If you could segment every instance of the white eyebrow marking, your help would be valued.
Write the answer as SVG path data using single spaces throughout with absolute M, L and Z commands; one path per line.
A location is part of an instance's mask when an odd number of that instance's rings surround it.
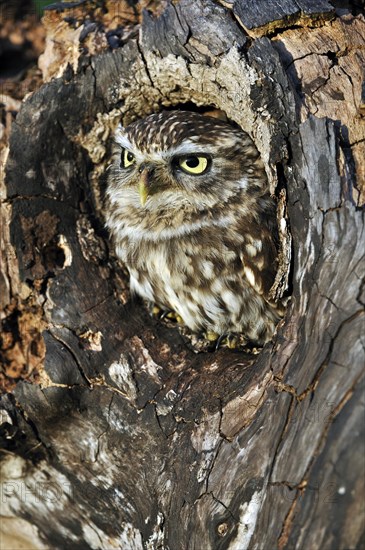
M 122 147 L 129 149 L 133 149 L 134 147 L 126 135 L 121 134 L 119 128 L 115 135 L 115 139 L 116 143 L 120 145 Z
M 207 145 L 198 144 L 193 141 L 187 140 L 183 140 L 185 142 L 175 147 L 170 148 L 168 152 L 170 156 L 179 155 L 184 155 L 192 153 L 196 153 L 197 154 L 206 152 L 206 149 L 209 149 L 209 146 Z

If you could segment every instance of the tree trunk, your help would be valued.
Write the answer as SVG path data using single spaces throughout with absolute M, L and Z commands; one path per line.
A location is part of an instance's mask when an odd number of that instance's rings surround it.
M 40 61 L 45 83 L 24 101 L 11 132 L 2 208 L 2 251 L 7 253 L 1 269 L 3 300 L 2 333 L 3 383 L 7 391 L 2 397 L 2 495 L 3 535 L 7 548 L 31 548 L 158 549 L 359 549 L 364 547 L 364 440 L 363 405 L 364 317 L 363 255 L 364 149 L 364 103 L 361 65 L 364 61 L 364 18 L 354 10 L 337 10 L 327 1 L 264 2 L 185 0 L 175 2 L 84 1 L 54 4 L 45 13 L 48 46 Z M 264 161 L 271 189 L 278 199 L 278 218 L 282 239 L 281 266 L 275 293 L 290 295 L 287 312 L 272 341 L 259 351 L 220 349 L 197 353 L 177 327 L 151 318 L 143 304 L 129 299 L 127 276 L 110 251 L 103 219 L 103 192 L 112 131 L 121 118 L 123 124 L 166 107 L 194 106 L 219 108 L 253 137 Z

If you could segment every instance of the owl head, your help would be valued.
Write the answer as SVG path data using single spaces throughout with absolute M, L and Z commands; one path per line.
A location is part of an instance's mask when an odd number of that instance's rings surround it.
M 152 212 L 157 213 L 168 208 L 170 212 L 191 208 L 202 211 L 224 203 L 246 191 L 251 195 L 262 192 L 262 185 L 266 180 L 262 163 L 257 150 L 249 136 L 237 127 L 227 122 L 195 112 L 185 111 L 164 111 L 135 122 L 124 128 L 120 125 L 116 131 L 112 170 L 109 186 L 109 195 L 113 192 L 113 199 L 132 208 L 145 213 Z

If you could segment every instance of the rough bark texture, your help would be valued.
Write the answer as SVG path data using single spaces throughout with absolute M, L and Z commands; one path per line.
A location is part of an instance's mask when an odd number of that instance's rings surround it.
M 144 3 L 150 12 L 128 2 L 104 2 L 104 11 L 90 1 L 57 5 L 45 14 L 49 42 L 41 63 L 46 84 L 24 101 L 11 133 L 5 179 L 2 236 L 7 255 L 2 268 L 3 307 L 2 328 L 3 381 L 9 391 L 2 398 L 2 498 L 3 532 L 9 548 L 43 548 L 210 549 L 286 548 L 361 549 L 364 544 L 364 378 L 362 370 L 364 358 L 363 213 L 360 208 L 365 187 L 359 164 L 364 143 L 364 103 L 360 67 L 364 60 L 364 18 L 345 11 L 337 12 L 329 2 L 283 2 L 279 14 L 276 2 L 268 2 L 265 20 L 241 1 L 181 0 L 175 3 Z M 177 328 L 152 319 L 142 304 L 129 300 L 127 277 L 110 252 L 103 224 L 102 197 L 110 134 L 120 118 L 125 123 L 161 108 L 186 104 L 219 108 L 253 137 L 264 161 L 273 194 L 285 197 L 292 239 L 291 296 L 286 316 L 272 341 L 259 353 L 225 350 L 195 354 Z M 290 240 L 281 211 L 284 257 L 290 250 Z

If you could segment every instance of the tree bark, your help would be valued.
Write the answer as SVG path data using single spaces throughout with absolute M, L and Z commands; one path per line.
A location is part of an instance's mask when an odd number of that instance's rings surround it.
M 51 5 L 44 15 L 48 45 L 40 61 L 45 83 L 24 102 L 12 128 L 4 182 L 1 285 L 3 290 L 2 345 L 4 395 L 1 402 L 3 536 L 8 548 L 34 548 L 219 549 L 320 548 L 333 550 L 360 549 L 364 544 L 364 352 L 363 213 L 364 103 L 361 65 L 364 61 L 364 17 L 355 10 L 337 10 L 325 0 L 316 5 L 306 0 L 252 3 L 252 8 L 242 1 L 184 0 L 177 2 L 95 2 L 89 0 Z M 272 192 L 278 199 L 278 220 L 282 238 L 281 265 L 275 292 L 290 295 L 287 312 L 273 339 L 261 350 L 223 350 L 197 353 L 176 326 L 152 319 L 143 304 L 129 298 L 127 275 L 109 247 L 103 219 L 103 194 L 112 131 L 121 118 L 124 124 L 155 111 L 170 107 L 209 106 L 223 111 L 253 137 L 263 159 Z

